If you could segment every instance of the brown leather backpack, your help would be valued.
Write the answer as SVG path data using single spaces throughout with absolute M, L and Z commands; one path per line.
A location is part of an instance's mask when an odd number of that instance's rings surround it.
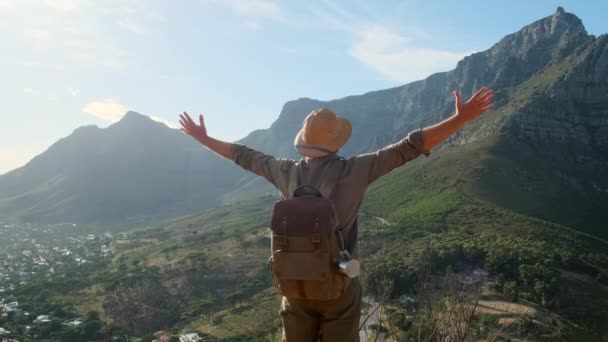
M 332 162 L 329 166 L 324 180 L 318 188 L 308 185 L 299 186 L 293 192 L 292 197 L 278 201 L 274 205 L 271 224 L 272 238 L 271 247 L 272 255 L 270 260 L 273 280 L 274 285 L 282 295 L 290 298 L 314 300 L 329 300 L 339 298 L 344 292 L 352 280 L 339 272 L 337 266 L 341 251 L 345 249 L 336 210 L 330 197 L 341 173 L 340 163 Z

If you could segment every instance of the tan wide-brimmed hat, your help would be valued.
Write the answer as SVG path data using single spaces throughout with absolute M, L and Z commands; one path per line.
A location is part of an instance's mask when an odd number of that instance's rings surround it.
M 349 120 L 338 116 L 330 110 L 325 108 L 321 108 L 313 111 L 305 118 L 302 128 L 295 138 L 294 145 L 297 151 L 303 156 L 311 158 L 316 158 L 335 153 L 347 142 L 351 135 L 352 131 L 352 126 Z

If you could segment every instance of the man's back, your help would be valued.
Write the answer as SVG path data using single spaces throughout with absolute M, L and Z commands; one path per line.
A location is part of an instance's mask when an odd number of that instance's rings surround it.
M 347 159 L 341 158 L 334 154 L 316 158 L 304 158 L 298 161 L 289 159 L 278 159 L 254 150 L 242 145 L 234 144 L 232 151 L 234 161 L 243 168 L 264 177 L 274 185 L 280 192 L 283 198 L 290 198 L 298 185 L 309 185 L 318 188 L 330 168 L 339 168 L 340 175 L 334 188 L 331 199 L 336 207 L 347 247 L 353 255 L 357 256 L 357 248 L 356 244 L 358 231 L 357 220 L 358 211 L 362 202 L 366 189 L 372 182 L 396 168 L 426 152 L 422 150 L 420 131 L 415 131 L 399 142 L 372 153 L 360 155 Z

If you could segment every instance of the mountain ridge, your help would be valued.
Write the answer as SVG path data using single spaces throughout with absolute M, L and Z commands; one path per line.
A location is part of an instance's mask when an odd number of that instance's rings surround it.
M 401 139 L 410 131 L 437 122 L 453 113 L 453 90 L 458 88 L 465 97 L 484 84 L 496 89 L 496 108 L 447 140 L 435 153 L 469 144 L 478 140 L 493 139 L 493 147 L 507 169 L 537 167 L 545 165 L 531 161 L 535 159 L 552 163 L 554 169 L 544 170 L 553 183 L 538 181 L 539 191 L 547 193 L 536 200 L 549 203 L 539 211 L 532 210 L 534 215 L 566 224 L 550 205 L 555 193 L 549 189 L 555 187 L 587 204 L 604 198 L 592 187 L 606 188 L 604 172 L 594 175 L 592 171 L 607 164 L 604 153 L 608 148 L 608 108 L 605 98 L 608 76 L 608 40 L 606 35 L 590 36 L 578 17 L 559 8 L 554 14 L 536 21 L 505 37 L 488 49 L 463 58 L 453 70 L 434 74 L 424 79 L 400 86 L 327 101 L 304 98 L 286 102 L 277 118 L 269 128 L 254 131 L 237 142 L 279 157 L 299 158 L 291 143 L 304 118 L 313 108 L 326 107 L 347 118 L 353 123 L 353 137 L 339 153 L 346 156 L 372 151 Z M 108 159 L 102 168 L 121 167 L 121 177 L 137 179 L 153 168 L 175 169 L 163 176 L 176 175 L 182 178 L 179 185 L 162 185 L 163 191 L 151 190 L 155 199 L 149 204 L 163 207 L 132 213 L 139 215 L 155 212 L 163 216 L 192 213 L 195 208 L 202 209 L 249 195 L 272 191 L 264 181 L 241 171 L 205 150 L 176 130 L 169 130 L 161 124 L 149 126 L 156 135 L 129 122 L 139 122 L 143 116 L 132 111 L 117 123 L 96 133 L 91 129 L 91 135 L 117 131 L 115 136 L 99 139 L 89 147 L 97 152 L 104 146 L 113 146 L 122 157 L 116 161 Z M 7 186 L 8 179 L 20 178 L 8 173 L 0 177 L 0 214 L 23 208 L 23 202 L 34 204 L 41 202 L 33 194 L 10 199 L 20 192 L 26 194 L 36 189 L 45 192 L 57 175 L 41 175 L 37 187 Z M 524 183 L 519 184 L 523 188 L 507 189 L 490 181 L 488 177 L 499 171 L 490 166 L 491 171 L 479 180 L 490 188 L 522 196 L 529 196 Z M 586 223 L 574 223 L 578 229 L 590 229 L 580 226 L 592 223 L 597 229 L 604 207 L 600 204 L 586 209 Z M 470 193 L 511 209 L 523 210 L 513 201 L 483 193 L 479 185 Z M 157 175 L 152 183 L 140 182 L 141 186 L 152 188 L 174 180 Z M 159 148 L 164 153 L 152 154 L 139 145 L 142 140 L 154 147 L 167 138 Z M 48 218 L 26 208 L 20 218 Z M 204 195 L 187 195 L 171 189 L 194 192 L 204 188 Z M 206 171 L 210 178 L 194 181 L 197 171 L 200 178 Z M 128 219 L 128 213 L 121 211 L 117 221 Z M 539 207 L 531 201 L 521 201 L 528 207 Z M 178 169 L 195 167 L 195 171 L 187 172 Z M 137 163 L 143 163 L 149 167 L 136 169 Z M 107 203 L 112 201 L 112 193 L 106 193 Z M 172 200 L 189 209 L 180 210 Z M 508 171 L 512 177 L 520 177 L 520 173 Z M 133 196 L 131 205 L 137 207 L 137 198 Z M 96 182 L 86 177 L 81 183 Z M 111 145 L 121 140 L 125 146 Z M 575 209 L 581 204 L 571 203 Z M 73 214 L 78 206 L 70 209 Z

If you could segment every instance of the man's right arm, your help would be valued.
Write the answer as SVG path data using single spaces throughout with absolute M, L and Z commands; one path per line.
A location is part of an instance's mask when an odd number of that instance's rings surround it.
M 223 157 L 231 160 L 233 159 L 232 148 L 234 144 L 218 140 L 208 136 L 205 140 L 201 141 L 201 145 L 202 144 L 209 149 L 219 155 Z
M 233 144 L 210 137 L 207 132 L 203 116 L 199 115 L 199 121 L 200 125 L 197 125 L 185 111 L 184 113 L 180 115 L 180 123 L 182 126 L 181 130 L 195 139 L 201 144 L 222 157 L 233 160 L 232 149 Z
M 199 117 L 199 126 L 194 122 L 186 112 L 179 116 L 183 132 L 191 136 L 204 146 L 222 157 L 232 160 L 242 168 L 265 178 L 274 185 L 287 196 L 288 180 L 289 170 L 296 162 L 289 159 L 278 159 L 274 157 L 252 149 L 240 144 L 226 142 L 210 137 L 207 133 L 202 114 Z

